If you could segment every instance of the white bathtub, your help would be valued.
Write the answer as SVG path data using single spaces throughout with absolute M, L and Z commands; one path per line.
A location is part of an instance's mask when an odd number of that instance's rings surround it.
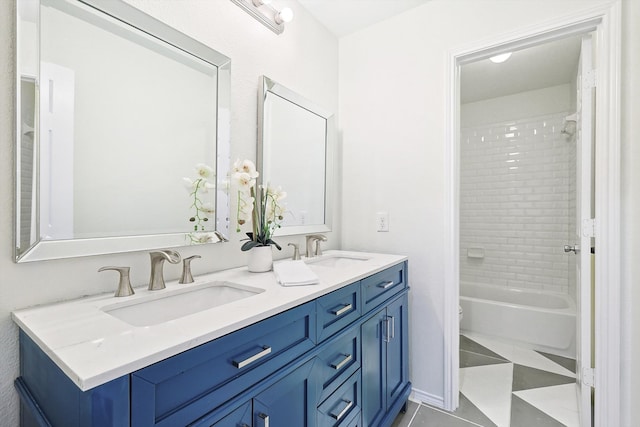
M 460 304 L 463 310 L 463 318 L 460 325 L 462 331 L 469 331 L 523 343 L 534 349 L 575 359 L 576 309 L 574 301 L 567 295 L 558 293 L 524 290 L 487 285 L 460 283 Z

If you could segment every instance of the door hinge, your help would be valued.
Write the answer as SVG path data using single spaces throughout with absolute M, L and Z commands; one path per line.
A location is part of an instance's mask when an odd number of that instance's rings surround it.
M 583 219 L 582 224 L 582 233 L 584 237 L 595 237 L 596 226 L 596 222 L 594 218 L 590 218 L 592 219 Z
M 582 384 L 590 387 L 594 387 L 595 389 L 595 369 L 591 368 L 583 367 L 582 372 Z
M 588 71 L 582 76 L 582 89 L 589 89 L 594 88 L 596 87 L 597 77 L 597 73 L 595 69 Z

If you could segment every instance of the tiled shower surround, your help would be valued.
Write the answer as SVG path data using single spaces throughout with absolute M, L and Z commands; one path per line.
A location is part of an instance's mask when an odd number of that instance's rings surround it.
M 461 183 L 460 194 L 460 281 L 467 282 L 556 291 L 564 293 L 573 292 L 569 279 L 574 276 L 574 258 L 563 251 L 564 244 L 572 244 L 575 225 L 575 155 L 575 140 L 561 133 L 568 112 L 541 117 L 463 128 L 461 133 L 460 164 Z

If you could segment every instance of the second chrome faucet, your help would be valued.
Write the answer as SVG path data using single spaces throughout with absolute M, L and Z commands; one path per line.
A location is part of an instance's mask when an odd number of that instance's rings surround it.
M 165 283 L 163 275 L 163 264 L 165 260 L 173 264 L 177 264 L 181 261 L 181 257 L 178 252 L 171 250 L 162 250 L 160 251 L 156 251 L 150 252 L 151 270 L 148 290 L 159 290 L 165 288 Z
M 321 256 L 322 254 L 320 243 L 322 240 L 323 242 L 327 241 L 327 237 L 323 235 L 319 234 L 315 234 L 311 235 L 306 235 L 306 257 L 309 258 L 316 256 Z M 315 254 L 313 250 L 313 245 L 314 241 L 316 243 Z

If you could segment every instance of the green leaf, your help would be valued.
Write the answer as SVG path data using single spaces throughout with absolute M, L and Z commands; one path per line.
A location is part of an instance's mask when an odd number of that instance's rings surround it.
M 282 249 L 280 245 L 279 245 L 274 241 L 272 239 L 268 239 L 265 243 L 269 245 L 273 245 L 279 250 L 281 250 Z
M 253 248 L 253 247 L 262 246 L 260 243 L 252 240 L 249 240 L 242 245 L 241 248 L 242 251 L 248 251 Z

